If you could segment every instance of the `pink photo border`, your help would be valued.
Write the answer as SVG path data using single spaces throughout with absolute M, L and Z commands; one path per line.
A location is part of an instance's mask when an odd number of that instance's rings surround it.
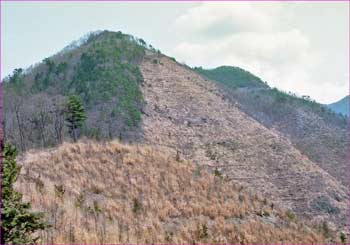
M 188 2 L 316 2 L 348 2 L 348 8 L 350 14 L 350 0 L 0 0 L 0 79 L 2 76 L 2 2 L 63 2 L 103 2 L 162 2 L 179 2 L 183 3 Z M 3 104 L 2 87 L 2 83 L 0 80 L 0 145 L 0 151 L 2 151 L 3 138 L 2 125 L 2 112 Z M 348 172 L 348 176 L 350 176 L 350 146 L 349 142 L 350 136 L 350 121 L 349 116 L 347 122 L 348 136 L 348 149 L 347 162 L 349 166 Z M 2 154 L 0 154 L 0 183 L 2 183 Z M 0 184 L 0 211 L 2 207 L 2 184 Z M 350 76 L 350 50 L 348 54 L 349 68 L 348 66 L 349 78 Z M 347 225 L 350 225 L 350 213 L 346 217 L 347 221 Z M 349 196 L 348 207 L 347 211 L 350 212 L 350 198 Z M 349 88 L 348 95 L 350 94 L 350 81 L 348 81 Z M 51 244 L 54 245 L 68 245 L 66 244 Z M 348 16 L 348 24 L 350 21 L 350 16 Z M 350 41 L 350 29 L 349 31 L 349 43 Z M 105 245 L 116 245 L 114 244 L 102 244 Z M 348 194 L 350 194 L 350 187 L 348 190 Z M 0 214 L 0 227 L 1 225 L 1 216 Z M 350 100 L 348 100 L 349 106 L 350 109 Z M 2 234 L 0 229 L 0 239 Z M 134 244 L 124 244 L 127 245 L 136 245 Z M 178 245 L 176 244 L 166 244 L 169 245 Z M 142 245 L 149 245 L 147 244 L 139 244 Z M 95 245 L 94 243 L 89 245 Z M 221 245 L 220 243 L 215 245 Z M 299 244 L 302 245 L 307 245 L 305 244 Z

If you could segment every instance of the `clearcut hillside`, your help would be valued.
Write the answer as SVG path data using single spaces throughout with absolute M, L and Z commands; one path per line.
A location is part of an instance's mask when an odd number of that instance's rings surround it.
M 225 66 L 214 70 L 192 69 L 161 53 L 142 40 L 119 32 L 102 31 L 90 34 L 27 70 L 17 69 L 3 82 L 3 133 L 5 143 L 13 143 L 20 151 L 19 163 L 23 166 L 17 187 L 32 204 L 34 208 L 45 212 L 53 227 L 40 235 L 44 243 L 153 243 L 215 243 L 308 243 L 337 242 L 341 231 L 345 230 L 349 199 L 346 124 L 345 119 L 306 97 L 301 98 L 270 88 L 263 80 L 240 68 Z M 77 132 L 80 143 L 73 144 L 65 120 L 67 98 L 73 94 L 82 100 L 87 118 Z

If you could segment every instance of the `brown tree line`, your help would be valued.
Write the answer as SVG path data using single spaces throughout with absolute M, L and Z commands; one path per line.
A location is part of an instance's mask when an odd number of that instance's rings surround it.
M 44 92 L 34 95 L 24 95 L 10 89 L 6 89 L 3 94 L 3 139 L 5 143 L 9 143 L 13 145 L 20 151 L 24 151 L 35 148 L 45 148 L 55 146 L 65 141 L 69 141 L 74 140 L 70 132 L 67 123 L 67 105 L 69 98 L 68 96 L 48 94 Z M 125 125 L 122 118 L 115 115 L 114 109 L 119 102 L 114 97 L 111 101 L 98 103 L 91 108 L 85 108 L 87 119 L 77 131 L 78 138 L 83 136 L 97 140 L 118 138 L 125 141 L 132 141 L 141 136 L 139 127 L 131 128 Z
M 10 143 L 14 145 L 22 151 L 33 148 L 38 148 L 52 146 L 59 144 L 64 140 L 65 130 L 65 123 L 64 112 L 67 99 L 66 97 L 58 95 L 54 96 L 49 96 L 43 93 L 29 97 L 20 96 L 7 90 L 3 101 L 3 136 L 4 142 Z

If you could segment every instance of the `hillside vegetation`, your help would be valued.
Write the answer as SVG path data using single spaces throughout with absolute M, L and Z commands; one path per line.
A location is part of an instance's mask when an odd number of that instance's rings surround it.
M 288 105 L 289 107 L 287 112 L 293 109 L 296 110 L 300 108 L 316 114 L 324 120 L 333 125 L 342 127 L 346 122 L 345 118 L 336 114 L 323 105 L 314 101 L 307 96 L 299 97 L 292 93 L 288 93 L 275 88 L 271 88 L 259 78 L 249 72 L 237 67 L 223 66 L 213 69 L 206 69 L 195 67 L 194 71 L 213 81 L 217 82 L 218 84 L 225 85 L 225 88 L 231 89 L 230 91 L 232 95 L 238 97 L 237 100 L 239 100 L 239 93 L 244 93 L 244 96 L 249 96 L 246 101 L 256 99 L 250 103 L 253 103 L 259 105 L 262 113 L 276 114 L 280 111 L 284 111 L 283 109 Z M 270 107 L 270 111 L 266 111 L 268 106 Z M 247 101 L 243 104 L 248 107 Z
M 210 79 L 220 81 L 220 82 L 233 88 L 248 88 L 252 87 L 257 88 L 266 88 L 268 87 L 266 83 L 256 76 L 247 71 L 244 70 L 238 67 L 225 66 L 221 66 L 214 69 L 204 69 L 201 67 L 195 67 L 194 70 L 199 73 Z
M 220 176 L 211 174 L 189 161 L 176 159 L 176 155 L 168 153 L 165 149 L 142 146 L 123 145 L 116 141 L 105 143 L 97 143 L 89 141 L 73 144 L 64 143 L 56 149 L 43 151 L 30 151 L 19 159 L 22 169 L 16 188 L 23 193 L 26 200 L 31 201 L 35 210 L 44 211 L 52 228 L 40 233 L 41 242 L 48 243 L 221 243 L 324 243 L 324 230 L 311 229 L 295 219 L 294 215 L 288 211 L 272 206 L 270 202 L 249 193 L 243 188 L 228 182 Z
M 203 76 L 210 79 L 218 84 L 226 98 L 243 111 L 267 127 L 278 131 L 291 140 L 295 147 L 340 181 L 344 185 L 348 186 L 349 182 L 347 159 L 346 117 L 337 114 L 326 107 L 312 100 L 308 96 L 298 97 L 293 94 L 284 92 L 261 84 L 252 85 L 250 81 L 258 78 L 240 69 L 233 68 L 219 68 L 211 70 L 199 69 L 193 69 Z M 251 76 L 246 79 L 247 84 L 239 78 L 245 76 Z
M 4 97 L 3 120 L 5 141 L 13 144 L 23 151 L 31 148 L 52 146 L 61 142 L 68 135 L 67 130 L 64 126 L 64 105 L 69 95 L 75 95 L 81 98 L 87 111 L 87 120 L 81 131 L 80 136 L 84 135 L 91 138 L 102 139 L 106 138 L 123 137 L 127 138 L 129 133 L 135 134 L 138 130 L 138 126 L 141 119 L 141 111 L 143 100 L 139 87 L 142 82 L 142 77 L 137 64 L 142 60 L 146 46 L 145 41 L 117 32 L 102 31 L 90 34 L 76 46 L 68 47 L 56 55 L 50 57 L 28 70 L 16 69 L 12 75 L 5 79 L 3 89 Z

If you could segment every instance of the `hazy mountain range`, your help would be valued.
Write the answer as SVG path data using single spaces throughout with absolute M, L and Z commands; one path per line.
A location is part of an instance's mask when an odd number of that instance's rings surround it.
M 349 116 L 349 96 L 347 96 L 342 99 L 338 101 L 327 105 L 329 108 L 338 113 Z

